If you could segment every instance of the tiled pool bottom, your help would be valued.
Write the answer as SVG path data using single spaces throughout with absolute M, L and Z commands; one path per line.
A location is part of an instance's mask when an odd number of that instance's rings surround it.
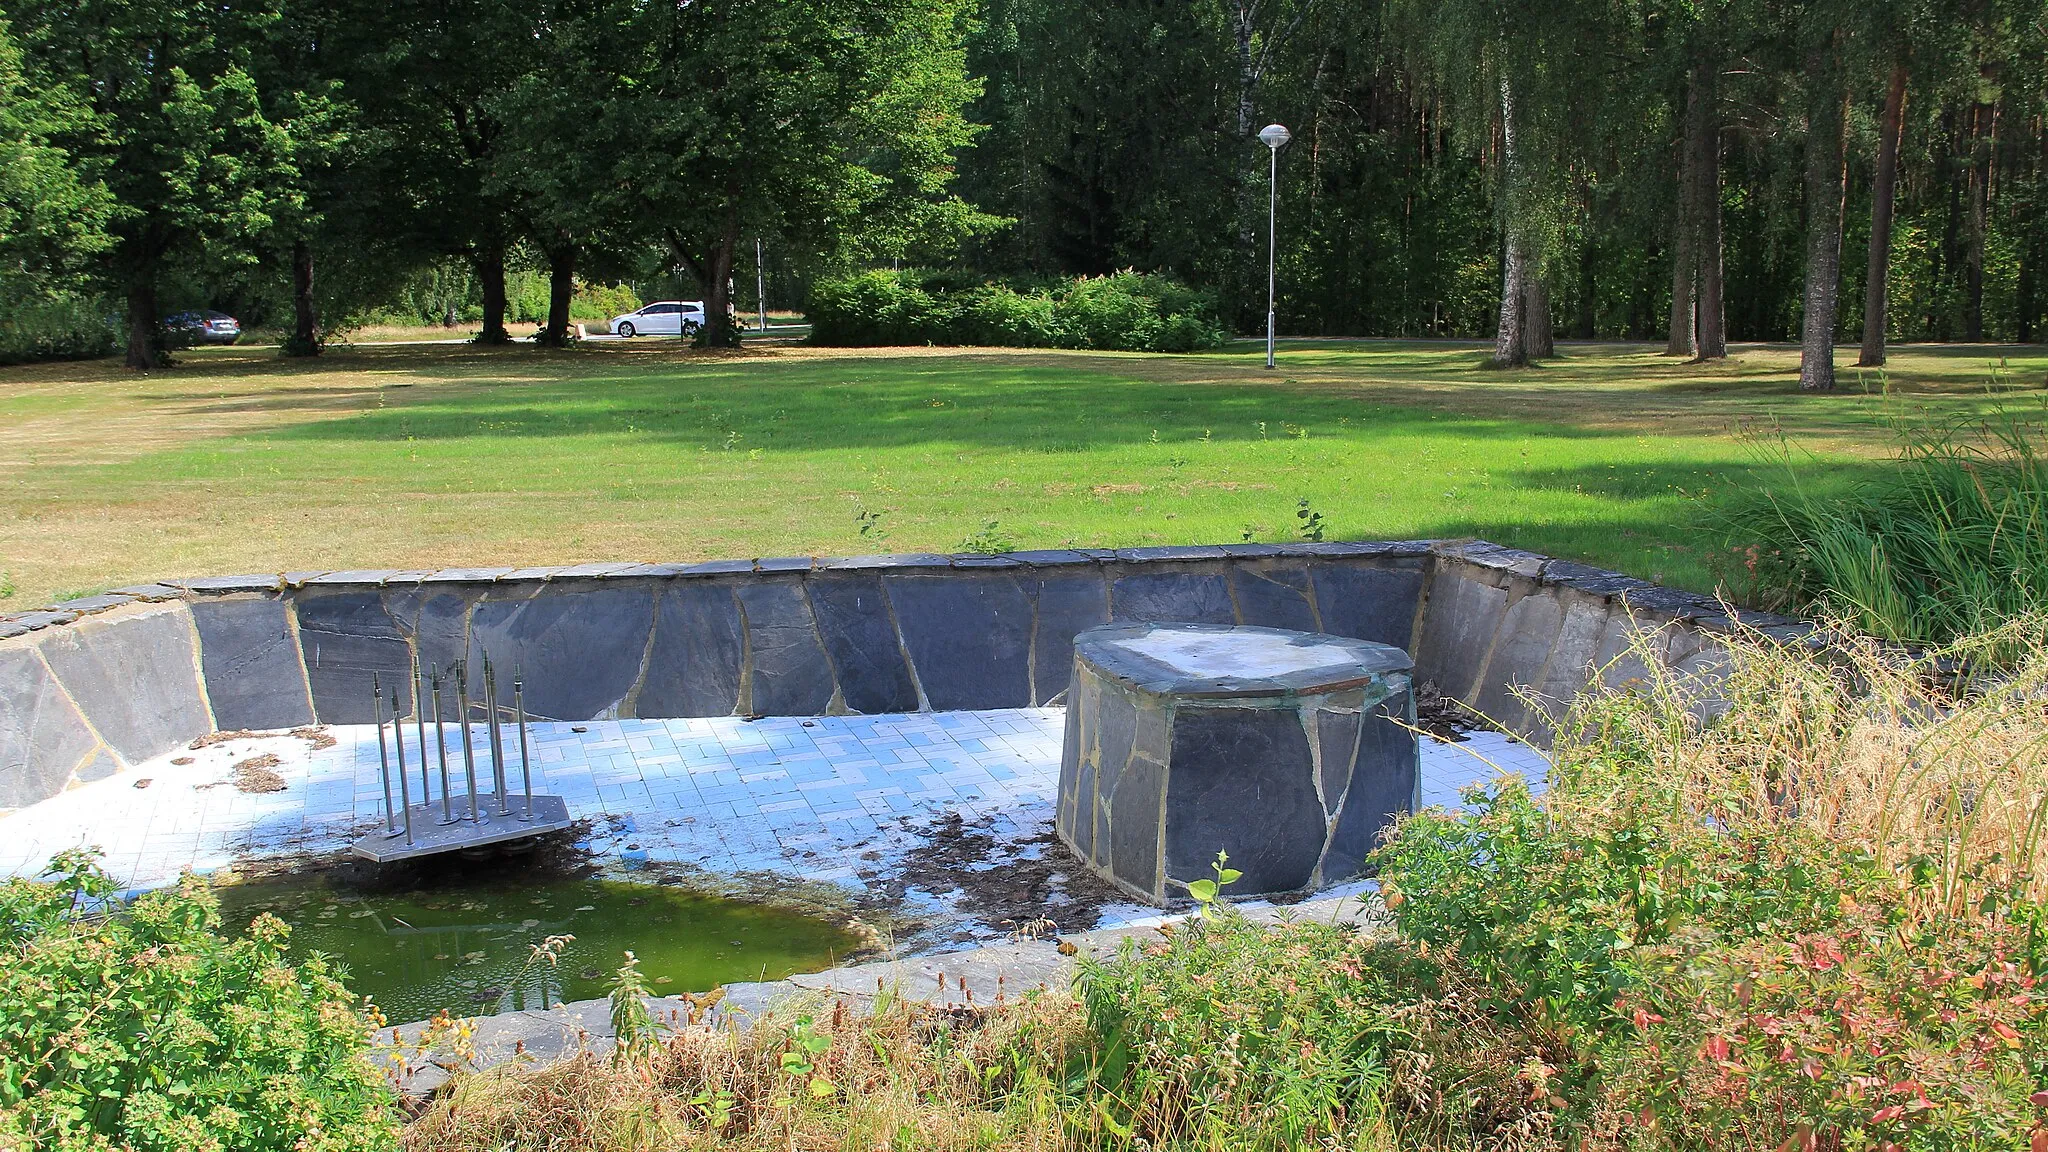
M 652 863 L 691 865 L 720 875 L 749 874 L 840 884 L 857 893 L 895 879 L 898 867 L 951 813 L 1028 855 L 1053 822 L 1065 710 L 1043 709 L 815 718 L 621 720 L 532 726 L 534 787 L 564 797 L 573 817 L 594 821 L 589 847 L 602 863 L 627 869 Z M 272 733 L 175 753 L 0 818 L 0 875 L 35 875 L 62 849 L 98 844 L 116 881 L 137 889 L 170 883 L 183 871 L 209 872 L 247 858 L 337 851 L 384 819 L 376 730 L 368 726 L 334 726 L 307 737 Z M 1426 741 L 1423 758 L 1424 804 L 1456 805 L 1459 788 L 1506 768 L 1538 780 L 1547 766 L 1539 752 L 1494 733 L 1476 733 L 1459 745 Z M 235 764 L 269 754 L 283 789 L 264 793 L 236 783 Z M 406 757 L 416 789 L 419 777 L 417 747 L 408 728 Z M 459 736 L 450 728 L 450 760 L 460 794 Z M 474 732 L 482 778 L 488 778 L 484 731 Z M 518 756 L 508 748 L 515 791 Z M 942 909 L 946 893 L 926 893 Z

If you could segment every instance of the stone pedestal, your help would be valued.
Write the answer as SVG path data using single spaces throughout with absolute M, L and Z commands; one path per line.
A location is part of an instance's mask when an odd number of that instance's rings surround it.
M 1219 849 L 1243 875 L 1227 892 L 1238 897 L 1310 890 L 1356 876 L 1382 828 L 1415 805 L 1420 761 L 1412 724 L 1411 659 L 1399 648 L 1361 640 L 1259 627 L 1149 623 L 1098 626 L 1076 636 L 1056 826 L 1063 841 L 1098 873 L 1139 898 L 1157 904 L 1184 893 L 1188 882 L 1208 877 Z

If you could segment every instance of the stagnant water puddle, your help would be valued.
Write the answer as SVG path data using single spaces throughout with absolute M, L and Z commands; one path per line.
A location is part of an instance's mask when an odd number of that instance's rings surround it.
M 727 982 L 768 979 L 827 968 L 860 947 L 859 937 L 838 923 L 792 910 L 695 893 L 686 889 L 597 879 L 521 875 L 515 872 L 496 878 L 467 877 L 457 884 L 390 890 L 357 886 L 329 874 L 307 874 L 228 885 L 218 889 L 227 929 L 242 930 L 260 913 L 271 913 L 291 925 L 290 951 L 296 957 L 319 951 L 345 964 L 350 989 L 370 997 L 393 1023 L 426 1018 L 444 1008 L 457 1015 L 477 1015 L 605 996 L 627 949 L 637 956 L 642 974 L 656 994 L 706 991 Z M 534 946 L 560 935 L 573 935 L 555 966 L 533 962 Z

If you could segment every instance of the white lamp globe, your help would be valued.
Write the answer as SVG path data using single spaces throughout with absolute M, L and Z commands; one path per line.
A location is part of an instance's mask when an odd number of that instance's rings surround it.
M 1287 128 L 1277 123 L 1267 126 L 1259 132 L 1258 138 L 1270 148 L 1276 150 L 1289 142 L 1291 138 L 1291 134 Z

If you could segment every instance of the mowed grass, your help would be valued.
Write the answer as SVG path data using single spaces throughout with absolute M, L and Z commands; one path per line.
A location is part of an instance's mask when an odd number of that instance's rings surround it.
M 1732 482 L 1778 475 L 1757 442 L 1790 436 L 1811 483 L 1842 484 L 1883 465 L 1891 449 L 1885 421 L 1901 413 L 1948 416 L 1984 409 L 1990 382 L 2042 396 L 2048 353 L 2031 347 L 1902 349 L 1884 382 L 1845 369 L 1846 390 L 1828 397 L 1798 394 L 1793 349 L 1744 347 L 1727 364 L 1686 366 L 1641 345 L 1567 346 L 1559 362 L 1509 375 L 1483 369 L 1478 345 L 1398 342 L 1300 343 L 1269 373 L 1251 346 L 1192 356 L 923 349 L 831 350 L 784 346 L 720 355 L 637 341 L 565 350 L 355 346 L 299 363 L 256 348 L 194 350 L 168 372 L 138 377 L 109 362 L 0 370 L 0 586 L 8 610 L 151 578 L 254 572 L 715 558 L 1297 539 L 1299 500 L 1321 515 L 1327 539 L 1481 536 L 1706 591 L 1719 571 L 1702 514 Z

